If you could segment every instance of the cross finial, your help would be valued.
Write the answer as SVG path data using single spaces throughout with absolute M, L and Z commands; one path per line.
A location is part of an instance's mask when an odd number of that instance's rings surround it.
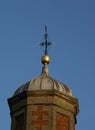
M 45 32 L 44 37 L 44 41 L 39 44 L 44 47 L 44 54 L 47 55 L 48 55 L 48 46 L 52 45 L 52 43 L 48 41 L 48 36 L 47 29 L 47 25 L 45 25 Z

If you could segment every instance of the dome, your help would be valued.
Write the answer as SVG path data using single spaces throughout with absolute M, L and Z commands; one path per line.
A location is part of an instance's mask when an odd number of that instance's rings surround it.
M 38 77 L 31 80 L 22 85 L 15 91 L 14 96 L 15 96 L 25 91 L 41 90 L 56 90 L 70 96 L 72 96 L 72 92 L 71 91 L 65 84 L 60 82 L 60 81 L 53 79 L 48 73 L 48 66 L 47 66 L 50 62 L 50 57 L 48 55 L 48 48 L 51 44 L 52 46 L 52 43 L 48 41 L 47 36 L 48 38 L 47 29 L 47 25 L 45 28 L 45 36 L 44 34 L 45 41 L 41 43 L 40 42 L 40 46 L 44 47 L 44 56 L 42 56 L 41 61 L 44 66 L 43 66 L 42 70 L 42 74 Z
M 65 84 L 60 82 L 60 81 L 53 79 L 48 73 L 48 68 L 46 64 L 43 68 L 42 74 L 38 77 L 31 80 L 22 85 L 15 91 L 14 96 L 15 96 L 25 91 L 29 91 L 33 90 L 31 91 L 36 90 L 56 90 L 70 96 L 72 96 L 72 92 L 71 91 Z

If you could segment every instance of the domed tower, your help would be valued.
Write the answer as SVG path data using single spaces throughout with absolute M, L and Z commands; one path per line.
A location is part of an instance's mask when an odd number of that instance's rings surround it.
M 18 88 L 17 89 L 14 93 L 12 97 L 8 99 L 8 103 L 10 108 L 11 120 L 11 130 L 75 130 L 76 118 L 77 113 L 78 115 L 79 110 L 78 103 L 78 99 L 74 97 L 71 90 L 63 83 L 59 81 L 54 79 L 49 75 L 48 70 L 48 65 L 50 61 L 50 57 L 48 56 L 47 49 L 50 44 L 51 46 L 51 43 L 47 41 L 47 27 L 45 27 L 45 42 L 41 43 L 42 46 L 45 46 L 45 53 L 43 57 L 42 55 L 41 61 L 43 65 L 42 71 L 41 75 L 25 83 Z

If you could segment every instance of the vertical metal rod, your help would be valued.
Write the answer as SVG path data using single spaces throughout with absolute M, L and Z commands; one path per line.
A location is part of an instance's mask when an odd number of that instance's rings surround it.
M 49 54 L 48 53 L 48 49 L 47 51 L 48 46 L 47 37 L 48 37 L 47 30 L 47 26 L 45 24 L 45 55 Z

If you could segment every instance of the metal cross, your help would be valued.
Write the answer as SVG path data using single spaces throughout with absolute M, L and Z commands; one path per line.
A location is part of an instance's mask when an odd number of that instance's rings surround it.
M 45 34 L 44 35 L 45 41 L 39 44 L 44 47 L 44 54 L 47 55 L 48 55 L 48 46 L 52 45 L 52 43 L 48 41 L 47 26 L 45 24 Z

